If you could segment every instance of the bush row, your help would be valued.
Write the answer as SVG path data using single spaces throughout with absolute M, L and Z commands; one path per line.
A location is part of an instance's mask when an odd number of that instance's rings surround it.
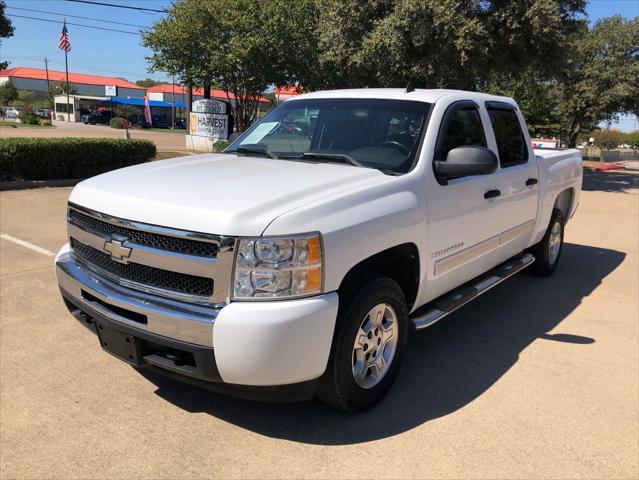
M 57 179 L 74 178 L 85 178 L 119 168 L 150 161 L 156 154 L 156 148 L 152 141 L 99 138 L 25 138 L 0 138 L 0 181 Z

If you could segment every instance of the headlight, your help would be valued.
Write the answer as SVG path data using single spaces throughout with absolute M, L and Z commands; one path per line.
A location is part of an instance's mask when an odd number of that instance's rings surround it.
M 321 293 L 323 276 L 323 260 L 321 239 L 318 233 L 280 238 L 241 238 L 236 252 L 235 261 L 232 298 L 236 300 L 282 298 L 296 298 Z

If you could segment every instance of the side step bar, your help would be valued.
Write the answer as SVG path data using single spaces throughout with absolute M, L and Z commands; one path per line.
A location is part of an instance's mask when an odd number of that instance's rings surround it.
M 435 300 L 417 310 L 410 318 L 416 329 L 420 330 L 429 327 L 474 299 L 530 265 L 536 260 L 533 255 L 527 253 L 509 260 L 499 265 L 488 272 Z

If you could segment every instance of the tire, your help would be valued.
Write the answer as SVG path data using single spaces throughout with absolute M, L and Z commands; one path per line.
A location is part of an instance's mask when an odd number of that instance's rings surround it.
M 562 212 L 558 209 L 553 209 L 549 225 L 545 234 L 541 241 L 529 250 L 535 257 L 535 261 L 531 268 L 531 272 L 538 276 L 548 276 L 552 275 L 556 268 L 560 258 L 563 245 L 564 233 L 564 218 Z
M 340 293 L 340 302 L 331 351 L 326 370 L 318 384 L 316 395 L 320 400 L 338 409 L 349 412 L 366 410 L 380 401 L 393 384 L 403 359 L 408 343 L 409 327 L 407 302 L 401 289 L 394 280 L 384 277 L 377 277 L 362 286 L 354 287 Z M 368 364 L 376 359 L 376 364 L 382 365 L 383 370 L 378 369 L 376 365 L 369 368 Z M 360 373 L 358 381 L 355 372 L 356 368 Z M 381 320 L 371 321 L 371 316 Z M 355 345 L 356 338 L 360 342 Z

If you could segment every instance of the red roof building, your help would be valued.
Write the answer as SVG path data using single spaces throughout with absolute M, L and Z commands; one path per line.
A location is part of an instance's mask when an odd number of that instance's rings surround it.
M 141 98 L 145 95 L 146 89 L 121 78 L 91 75 L 69 72 L 69 83 L 77 90 L 79 95 L 86 95 L 105 96 L 105 86 L 117 86 L 117 96 Z M 0 84 L 10 80 L 18 89 L 47 93 L 47 73 L 45 69 L 25 67 L 15 67 L 0 71 Z M 48 70 L 48 79 L 50 84 L 60 81 L 66 81 L 65 71 Z

